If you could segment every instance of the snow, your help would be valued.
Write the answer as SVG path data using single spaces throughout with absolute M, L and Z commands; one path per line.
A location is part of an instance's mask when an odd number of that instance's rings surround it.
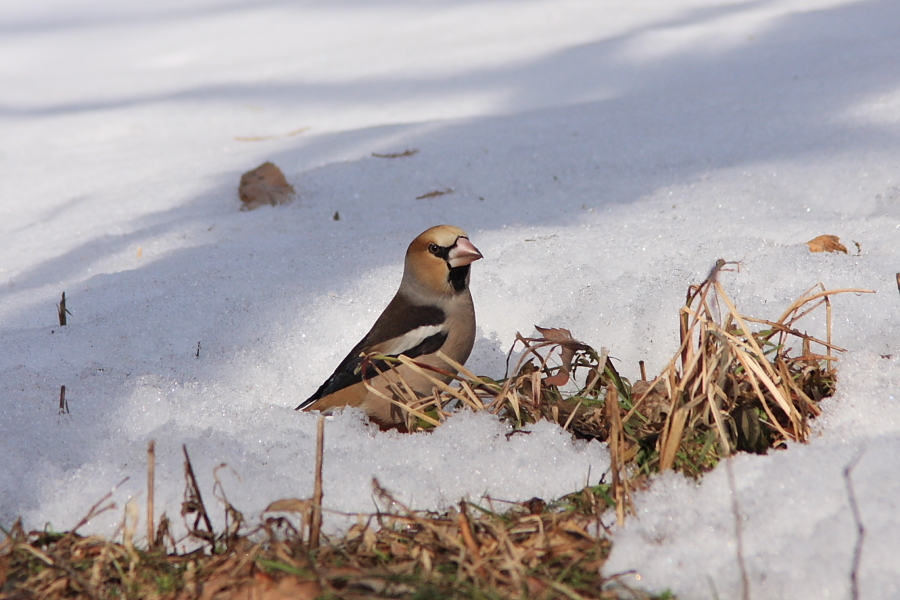
M 692 598 L 736 597 L 742 592 L 732 499 L 737 505 L 751 598 L 848 597 L 856 533 L 844 470 L 858 457 L 850 476 L 865 532 L 858 575 L 860 598 L 897 597 L 900 566 L 895 550 L 900 524 L 895 466 L 900 458 L 900 305 L 894 273 L 900 271 L 900 5 L 888 0 L 772 0 L 765 2 L 686 0 L 395 1 L 387 3 L 194 0 L 150 3 L 9 1 L 0 15 L 0 452 L 0 525 L 21 516 L 29 527 L 71 528 L 110 489 L 119 508 L 92 521 L 85 530 L 113 535 L 128 499 L 145 500 L 146 443 L 157 440 L 157 511 L 178 519 L 183 490 L 181 444 L 188 446 L 201 487 L 221 525 L 221 506 L 211 494 L 216 466 L 229 500 L 252 519 L 273 499 L 311 496 L 316 417 L 291 410 L 313 391 L 366 330 L 397 288 L 405 245 L 422 230 L 440 222 L 462 226 L 486 257 L 473 267 L 472 286 L 480 328 L 469 368 L 499 377 L 516 331 L 529 334 L 533 325 L 565 327 L 594 347 L 607 347 L 630 378 L 641 359 L 658 372 L 676 349 L 677 312 L 689 284 L 701 281 L 717 258 L 742 261 L 722 280 L 744 313 L 773 319 L 810 286 L 872 288 L 877 294 L 834 297 L 835 339 L 843 348 L 837 395 L 826 403 L 812 442 L 767 455 L 732 459 L 733 486 L 722 467 L 695 484 L 669 474 L 635 497 L 639 515 L 616 532 L 607 574 L 635 570 L 635 584 Z M 578 443 L 545 423 L 517 436 L 489 416 L 461 413 L 432 435 L 380 434 L 350 410 L 326 426 L 325 505 L 339 512 L 372 510 L 371 478 L 417 508 L 441 509 L 464 497 L 515 500 L 563 495 L 597 479 L 609 465 L 603 445 Z M 281 167 L 299 195 L 291 205 L 240 213 L 236 190 L 240 175 L 269 159 Z M 810 254 L 803 242 L 823 233 L 839 235 L 851 254 Z M 66 328 L 58 326 L 54 305 L 65 290 L 72 315 Z M 419 149 L 411 158 L 379 159 L 370 154 Z M 60 385 L 66 385 L 70 414 L 57 415 Z M 448 188 L 452 194 L 416 201 L 419 195 Z M 804 326 L 821 333 L 821 319 Z

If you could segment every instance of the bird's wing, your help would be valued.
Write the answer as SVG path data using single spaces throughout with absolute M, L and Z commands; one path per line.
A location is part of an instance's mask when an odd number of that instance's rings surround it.
M 344 358 L 333 373 L 314 394 L 298 406 L 296 410 L 302 410 L 322 398 L 377 375 L 379 371 L 387 370 L 390 366 L 384 361 L 367 359 L 366 355 L 376 353 L 388 356 L 404 355 L 413 358 L 436 352 L 445 342 L 449 334 L 446 316 L 441 307 L 414 305 L 398 294 L 387 307 L 370 331 Z

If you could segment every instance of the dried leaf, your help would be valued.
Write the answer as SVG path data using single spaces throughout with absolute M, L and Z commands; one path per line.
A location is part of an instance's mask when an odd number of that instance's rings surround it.
M 546 377 L 542 380 L 545 385 L 550 385 L 559 387 L 564 385 L 568 383 L 569 379 L 569 374 L 565 371 L 562 370 L 555 375 Z
M 636 381 L 632 386 L 632 397 L 639 402 L 640 412 L 646 416 L 652 421 L 657 421 L 662 414 L 668 413 L 671 402 L 667 392 L 665 382 L 660 379 L 652 381 Z
M 568 382 L 571 369 L 571 364 L 575 354 L 576 350 L 586 348 L 586 345 L 574 339 L 570 331 L 563 328 L 544 328 L 535 325 L 535 328 L 546 340 L 560 344 L 562 368 L 560 372 L 552 376 L 544 378 L 544 383 L 548 385 L 562 386 Z
M 307 500 L 288 498 L 290 499 L 280 499 L 268 505 L 264 512 L 289 512 L 304 513 L 309 511 L 311 506 L 311 501 Z
M 252 210 L 260 206 L 267 205 L 275 206 L 289 202 L 293 199 L 295 192 L 294 188 L 289 184 L 281 170 L 271 162 L 266 162 L 257 168 L 242 175 L 239 187 L 239 195 L 244 205 L 241 210 Z
M 839 238 L 833 235 L 821 235 L 807 242 L 806 242 L 811 252 L 839 252 L 848 253 L 848 252 L 845 246 L 841 244 Z
M 569 330 L 562 328 L 545 328 L 535 325 L 535 329 L 546 339 L 553 342 L 562 343 L 576 341 Z

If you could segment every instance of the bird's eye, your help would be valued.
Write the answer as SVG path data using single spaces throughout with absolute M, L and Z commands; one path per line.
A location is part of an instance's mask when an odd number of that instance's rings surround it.
M 434 243 L 430 243 L 428 247 L 428 251 L 434 255 L 438 255 L 440 251 L 440 247 L 438 245 Z

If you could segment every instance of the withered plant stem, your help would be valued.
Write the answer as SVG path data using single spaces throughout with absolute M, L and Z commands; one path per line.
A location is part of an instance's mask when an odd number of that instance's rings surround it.
M 147 453 L 148 457 L 147 506 L 147 538 L 148 548 L 151 549 L 155 546 L 154 511 L 155 489 L 155 440 L 149 440 Z
M 620 526 L 624 525 L 626 506 L 628 500 L 627 475 L 624 471 L 625 465 L 623 447 L 623 427 L 618 399 L 618 392 L 614 386 L 610 386 L 607 393 L 606 408 L 607 418 L 609 425 L 609 432 L 608 443 L 610 458 L 610 468 L 612 479 L 613 496 L 616 506 L 617 522 Z
M 460 511 L 457 519 L 457 523 L 466 548 L 472 556 L 472 561 L 477 563 L 481 557 L 481 552 L 472 532 L 466 503 L 463 499 L 460 503 Z M 488 576 L 485 568 L 483 564 L 478 564 L 476 571 L 485 580 Z
M 61 299 L 60 303 L 57 305 L 59 322 L 60 326 L 67 326 L 67 314 L 71 314 L 66 307 L 66 296 L 65 292 L 62 292 Z
M 198 518 L 202 518 L 209 534 L 211 538 L 214 534 L 214 530 L 206 510 L 199 487 L 196 480 L 189 455 L 185 444 L 183 444 L 183 453 L 185 457 L 185 462 L 184 466 L 186 479 L 188 480 L 188 493 L 196 499 L 197 506 L 195 507 L 199 514 Z M 195 521 L 194 529 L 196 529 L 197 521 Z
M 832 367 L 832 323 L 833 325 L 832 305 L 829 297 L 825 295 L 824 299 L 826 307 L 826 331 L 828 345 L 827 350 L 826 368 L 831 371 Z
M 317 425 L 315 476 L 312 512 L 310 522 L 310 526 L 309 549 L 318 549 L 322 519 L 322 506 L 323 488 L 322 477 L 323 465 L 324 433 L 325 417 L 320 415 Z
M 125 477 L 111 491 L 106 494 L 91 507 L 89 511 L 69 533 L 74 534 L 83 526 L 95 517 L 103 513 L 116 508 L 116 504 L 112 502 L 105 506 L 100 506 L 105 502 L 110 498 L 111 498 L 115 491 L 129 479 L 129 477 Z

